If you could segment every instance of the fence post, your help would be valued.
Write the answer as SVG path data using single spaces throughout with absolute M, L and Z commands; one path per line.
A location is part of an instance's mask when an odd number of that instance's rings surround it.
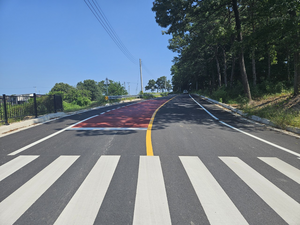
M 53 98 L 54 100 L 54 112 L 57 113 L 56 100 L 56 96 L 55 94 Z
M 3 98 L 4 108 L 4 113 L 5 121 L 5 125 L 9 125 L 8 120 L 7 109 L 6 100 L 6 96 L 7 95 L 3 94 Z
M 39 117 L 38 116 L 37 106 L 36 97 L 36 93 L 34 93 L 34 104 L 35 118 Z

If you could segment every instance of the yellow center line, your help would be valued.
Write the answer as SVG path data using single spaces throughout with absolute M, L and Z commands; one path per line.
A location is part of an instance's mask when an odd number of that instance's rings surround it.
M 152 156 L 154 155 L 153 150 L 152 144 L 151 133 L 153 123 L 155 116 L 159 109 L 167 103 L 172 100 L 176 97 L 178 96 L 175 96 L 164 103 L 158 108 L 156 109 L 151 118 L 147 129 L 146 136 L 146 150 L 147 156 Z

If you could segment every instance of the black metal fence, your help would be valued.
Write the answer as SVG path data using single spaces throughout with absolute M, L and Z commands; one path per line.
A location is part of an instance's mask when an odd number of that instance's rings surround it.
M 16 121 L 31 118 L 36 118 L 40 115 L 51 113 L 55 113 L 59 111 L 63 111 L 63 107 L 62 98 L 60 95 L 39 95 L 35 94 L 23 95 L 10 95 L 12 96 L 6 95 L 0 96 L 0 123 L 9 124 L 9 121 Z

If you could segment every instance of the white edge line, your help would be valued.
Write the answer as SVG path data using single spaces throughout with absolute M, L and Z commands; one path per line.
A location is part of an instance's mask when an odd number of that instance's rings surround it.
M 90 117 L 76 123 L 61 130 L 45 137 L 28 145 L 21 148 L 7 155 L 11 156 L 14 155 L 15 155 L 28 149 L 29 148 L 34 146 L 46 140 L 51 138 L 52 137 L 57 135 L 68 129 L 69 129 L 74 126 L 80 123 L 95 117 L 99 115 L 95 115 L 91 117 Z
M 121 130 L 119 131 L 126 130 L 124 131 L 129 130 L 147 130 L 147 128 L 136 128 L 132 127 L 128 128 L 124 127 L 125 128 L 113 127 L 106 128 L 100 127 L 83 127 L 81 128 L 69 128 L 68 131 L 75 130 L 80 130 L 78 131 L 82 130 L 85 131 L 83 130 L 90 131 L 98 131 L 96 130 L 105 131 L 110 131 L 114 130 L 116 131 Z
M 288 149 L 283 147 L 270 142 L 255 136 L 243 131 L 228 124 L 224 122 L 219 120 L 219 119 L 214 116 L 200 104 L 190 95 L 189 95 L 194 101 L 196 103 L 203 109 L 211 116 L 215 119 L 220 121 L 219 122 L 226 126 L 239 132 L 249 136 L 260 141 L 270 145 L 284 151 L 294 155 L 300 158 L 300 154 Z
M 199 103 L 190 95 L 189 95 L 196 104 L 197 104 L 204 110 L 212 117 L 216 120 L 220 120 L 212 114 Z
M 298 157 L 300 157 L 300 154 L 288 149 L 283 147 L 270 142 L 260 138 L 248 133 L 243 131 L 228 124 L 222 121 L 218 121 L 221 123 L 226 126 L 239 132 L 249 136 L 260 141 L 270 145 L 284 151 L 294 155 Z

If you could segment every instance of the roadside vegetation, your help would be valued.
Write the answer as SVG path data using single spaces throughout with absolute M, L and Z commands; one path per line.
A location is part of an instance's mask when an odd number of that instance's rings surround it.
M 176 1 L 166 0 L 155 0 L 152 10 L 155 14 L 156 23 L 164 29 L 162 33 L 170 36 L 168 48 L 178 55 L 174 57 L 171 69 L 173 91 L 181 93 L 184 89 L 192 93 L 192 90 L 222 102 L 234 105 L 248 113 L 272 120 L 276 124 L 283 128 L 288 125 L 299 127 L 300 69 L 300 3 L 296 0 L 277 0 L 271 1 L 249 0 L 216 0 L 190 1 L 180 0 Z
M 82 82 L 77 82 L 76 88 L 66 83 L 56 83 L 51 90 L 49 94 L 54 94 L 63 96 L 63 101 L 64 111 L 67 112 L 75 111 L 94 107 L 104 105 L 110 103 L 121 101 L 119 99 L 115 100 L 106 100 L 105 97 L 107 94 L 111 96 L 118 95 L 127 95 L 128 93 L 123 85 L 116 81 L 109 80 L 107 85 L 105 81 L 98 82 L 93 80 L 85 80 Z
M 243 92 L 239 86 L 239 84 L 236 88 L 232 89 L 221 88 L 211 94 L 209 91 L 204 91 L 198 90 L 197 93 L 232 106 L 241 110 L 249 115 L 254 115 L 271 120 L 274 124 L 283 129 L 287 126 L 300 127 L 300 96 L 293 96 L 293 89 L 292 85 L 286 85 L 282 83 L 275 83 L 265 82 L 262 84 L 257 86 L 253 91 L 253 99 L 250 104 L 244 96 L 243 98 Z

